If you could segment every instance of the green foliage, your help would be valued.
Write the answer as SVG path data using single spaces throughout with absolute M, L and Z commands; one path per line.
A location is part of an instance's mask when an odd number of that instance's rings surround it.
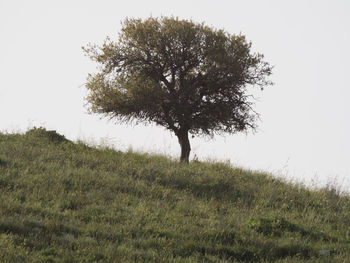
M 216 133 L 233 133 L 255 128 L 257 113 L 252 109 L 253 102 L 248 92 L 248 86 L 258 86 L 262 89 L 273 83 L 266 78 L 272 73 L 272 67 L 263 60 L 264 56 L 258 53 L 251 53 L 251 43 L 247 41 L 244 35 L 232 35 L 223 30 L 219 30 L 188 20 L 163 17 L 159 19 L 153 17 L 144 20 L 138 19 L 126 19 L 122 25 L 122 29 L 116 43 L 108 37 L 102 46 L 90 45 L 83 48 L 87 56 L 101 66 L 97 74 L 89 74 L 86 86 L 89 92 L 87 99 L 88 105 L 91 113 L 98 113 L 121 122 L 127 122 L 138 121 L 147 123 L 153 122 L 174 132 L 178 138 L 182 149 L 181 160 L 187 160 L 190 153 L 190 146 L 187 133 L 212 136 Z
M 83 143 L 74 143 L 67 140 L 52 140 L 52 133 L 40 127 L 24 134 L 0 134 L 0 158 L 5 165 L 0 165 L 0 262 L 266 262 L 348 262 L 350 247 L 350 196 L 341 196 L 331 189 L 309 190 L 301 186 L 291 184 L 266 174 L 237 169 L 221 163 L 193 162 L 187 165 L 159 156 L 129 152 L 124 153 L 105 148 L 92 148 Z M 331 251 L 330 256 L 320 255 L 322 248 Z
M 251 108 L 252 103 L 248 99 L 246 92 L 247 85 L 257 85 L 262 88 L 273 83 L 265 79 L 271 74 L 271 68 L 268 63 L 263 61 L 263 55 L 250 52 L 251 43 L 246 41 L 245 36 L 228 34 L 223 30 L 217 30 L 201 24 L 197 24 L 192 21 L 163 17 L 161 19 L 149 18 L 145 20 L 137 19 L 125 19 L 117 42 L 113 42 L 108 38 L 102 46 L 90 45 L 83 49 L 89 57 L 101 65 L 100 73 L 89 75 L 86 87 L 90 93 L 87 99 L 92 112 L 106 115 L 124 121 L 135 119 L 142 121 L 151 121 L 175 132 L 184 129 L 194 134 L 210 134 L 221 131 L 230 132 L 241 131 L 253 126 L 255 115 Z
M 64 136 L 57 133 L 56 131 L 52 130 L 46 130 L 45 128 L 41 127 L 38 128 L 34 127 L 34 128 L 28 131 L 27 131 L 25 135 L 28 137 L 32 137 L 43 140 L 44 140 L 46 144 L 48 140 L 50 142 L 57 143 L 68 142 L 68 141 Z

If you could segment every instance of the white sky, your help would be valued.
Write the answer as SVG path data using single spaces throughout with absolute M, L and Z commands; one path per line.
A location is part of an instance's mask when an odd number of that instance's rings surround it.
M 217 137 L 213 140 L 192 138 L 192 158 L 195 154 L 200 159 L 230 160 L 232 164 L 246 168 L 262 170 L 285 176 L 308 183 L 315 181 L 324 184 L 337 178 L 344 190 L 349 190 L 350 162 L 350 123 L 349 119 L 350 107 L 348 101 L 350 94 L 348 78 L 350 74 L 350 0 L 302 0 L 286 1 L 276 0 L 206 1 L 202 0 L 152 1 L 63 0 L 57 1 L 41 0 L 0 0 L 0 131 L 25 131 L 34 125 L 56 130 L 70 139 L 104 140 L 120 149 L 132 148 L 138 150 L 156 152 L 174 156 L 179 155 L 179 146 L 175 137 L 161 127 L 116 125 L 98 117 L 87 114 L 83 99 L 86 95 L 84 84 L 87 74 L 96 71 L 96 65 L 83 55 L 81 47 L 89 42 L 100 43 L 108 36 L 115 40 L 120 27 L 120 21 L 127 17 L 176 16 L 204 23 L 217 28 L 222 28 L 233 34 L 243 33 L 252 41 L 254 50 L 265 55 L 265 60 L 275 66 L 272 78 L 276 85 L 261 92 L 256 88 L 253 93 L 260 98 L 256 108 L 262 118 L 257 134 L 241 134 Z

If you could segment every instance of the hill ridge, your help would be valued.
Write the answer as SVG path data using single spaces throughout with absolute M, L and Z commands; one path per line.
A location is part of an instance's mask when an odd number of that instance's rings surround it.
M 186 165 L 162 156 L 135 153 L 130 151 L 125 153 L 111 149 L 90 147 L 82 142 L 75 143 L 54 131 L 48 131 L 44 128 L 34 128 L 23 134 L 0 134 L 0 262 L 316 262 L 345 262 L 349 258 L 350 238 L 350 201 L 349 196 L 341 196 L 331 189 L 312 190 L 282 180 L 271 175 L 231 167 L 225 163 L 192 162 Z M 323 255 L 320 250 L 329 251 Z

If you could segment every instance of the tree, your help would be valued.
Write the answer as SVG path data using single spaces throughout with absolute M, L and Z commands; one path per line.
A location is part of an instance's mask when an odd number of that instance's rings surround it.
M 181 149 L 181 161 L 189 162 L 190 148 L 189 133 L 193 135 L 207 135 L 212 136 L 218 133 L 233 133 L 257 128 L 255 124 L 258 114 L 252 109 L 253 103 L 251 97 L 247 92 L 248 86 L 258 86 L 262 89 L 272 83 L 266 79 L 271 74 L 272 68 L 268 63 L 263 61 L 264 55 L 257 53 L 251 53 L 251 42 L 247 42 L 244 35 L 231 35 L 223 30 L 219 30 L 188 20 L 180 20 L 176 18 L 160 17 L 144 19 L 127 19 L 123 22 L 118 41 L 113 41 L 108 37 L 101 46 L 90 44 L 83 48 L 84 52 L 94 61 L 100 64 L 99 72 L 95 74 L 89 74 L 86 86 L 89 92 L 87 99 L 90 113 L 97 113 L 118 121 L 127 123 L 134 122 L 153 122 L 174 132 L 178 139 Z

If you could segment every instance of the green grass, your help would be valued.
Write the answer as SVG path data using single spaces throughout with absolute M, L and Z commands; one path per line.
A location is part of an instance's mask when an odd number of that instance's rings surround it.
M 92 148 L 81 142 L 73 143 L 57 133 L 40 128 L 35 128 L 24 134 L 0 134 L 0 262 L 267 262 L 350 262 L 350 196 L 341 196 L 333 189 L 310 190 L 300 185 L 285 182 L 270 175 L 234 168 L 222 163 L 193 162 L 188 165 L 160 156 L 128 152 L 124 153 L 107 148 Z M 330 250 L 330 256 L 319 254 L 322 249 Z

